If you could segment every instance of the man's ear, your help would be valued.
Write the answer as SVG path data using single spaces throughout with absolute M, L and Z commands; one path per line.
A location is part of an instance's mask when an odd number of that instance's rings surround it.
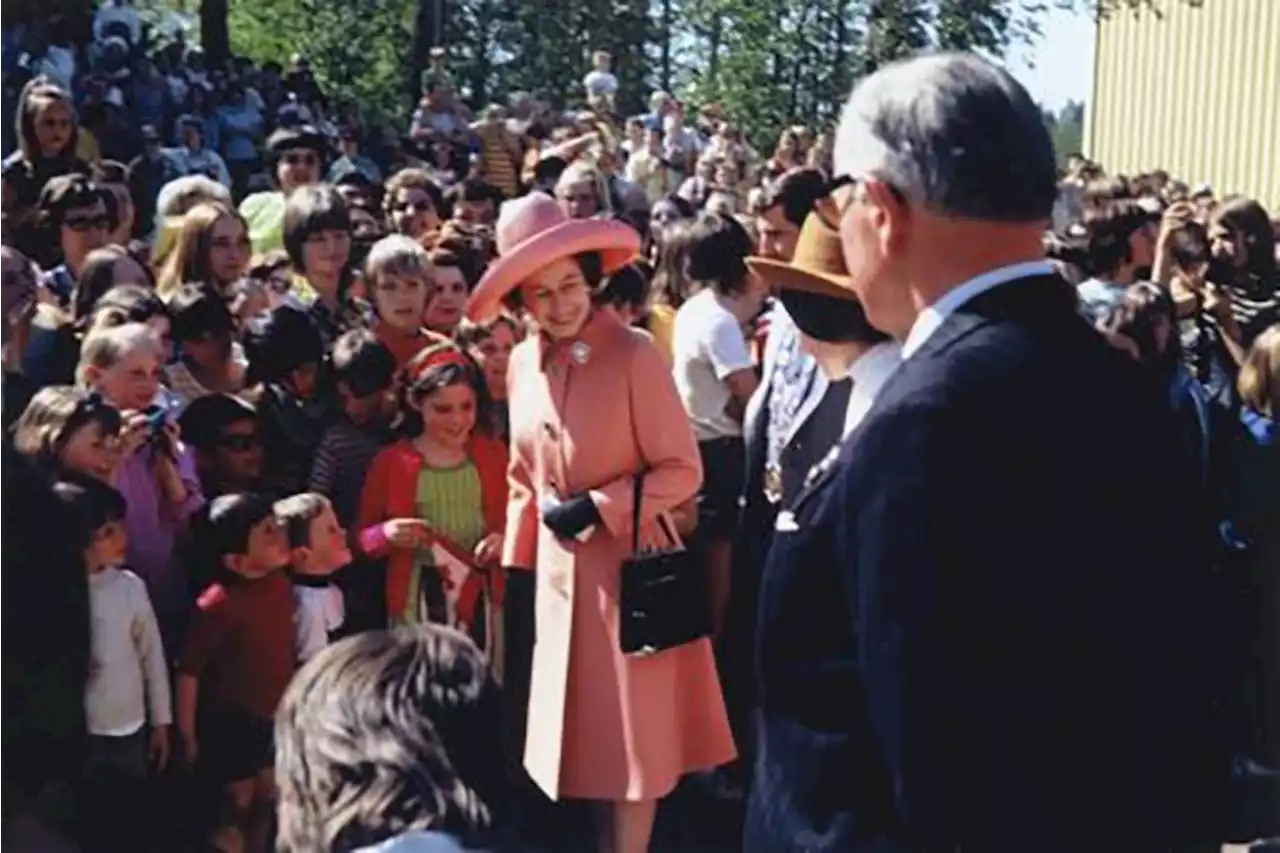
M 224 568 L 238 575 L 242 573 L 247 556 L 242 554 L 224 554 L 222 560 Z
M 83 369 L 84 383 L 91 387 L 95 385 L 101 379 L 103 372 L 99 366 L 92 364 L 88 364 Z

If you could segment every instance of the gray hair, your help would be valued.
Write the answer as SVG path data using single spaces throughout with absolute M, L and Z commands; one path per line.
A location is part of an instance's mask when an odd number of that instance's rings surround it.
M 972 54 L 941 53 L 906 60 L 885 66 L 856 85 L 843 111 L 833 152 L 836 173 L 856 177 L 877 176 L 934 212 L 951 216 L 1005 222 L 1030 222 L 1050 219 L 1057 191 L 1056 165 L 1052 142 L 1041 113 L 1025 89 L 1009 73 Z

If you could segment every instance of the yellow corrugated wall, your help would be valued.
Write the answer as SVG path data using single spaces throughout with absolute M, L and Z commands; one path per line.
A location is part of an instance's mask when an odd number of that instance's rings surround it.
M 1193 184 L 1208 180 L 1219 193 L 1238 192 L 1262 200 L 1273 216 L 1280 216 L 1280 0 L 1201 0 L 1193 5 L 1181 0 L 1158 0 L 1159 16 L 1149 10 L 1116 12 L 1101 22 L 1097 36 L 1093 96 L 1087 108 L 1086 153 L 1112 172 L 1132 173 L 1163 168 Z

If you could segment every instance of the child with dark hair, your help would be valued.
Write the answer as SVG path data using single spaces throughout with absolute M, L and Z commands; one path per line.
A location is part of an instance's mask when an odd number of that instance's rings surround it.
M 124 567 L 128 541 L 125 527 L 126 501 L 118 491 L 95 478 L 70 476 L 54 485 L 54 492 L 88 538 L 81 543 L 84 565 L 89 578 L 92 666 L 86 688 L 85 703 L 90 744 L 85 774 L 90 789 L 88 823 L 106 841 L 128 844 L 143 816 L 137 804 L 150 768 L 163 772 L 168 758 L 172 714 L 168 669 L 157 621 L 143 580 Z
M 249 361 L 247 385 L 262 385 L 255 401 L 262 424 L 266 463 L 263 485 L 278 496 L 295 493 L 304 489 L 315 454 L 325 430 L 334 423 L 337 411 L 333 397 L 323 380 L 324 342 L 311 314 L 286 306 L 280 306 L 252 326 L 246 344 Z
M 185 283 L 169 303 L 173 337 L 180 360 L 165 367 L 167 382 L 181 409 L 195 400 L 215 393 L 235 393 L 242 390 L 245 366 L 235 359 L 235 321 L 225 300 L 208 285 Z
M 633 263 L 607 277 L 602 288 L 594 297 L 593 301 L 597 307 L 614 315 L 624 326 L 643 326 L 646 319 L 650 285 L 650 277 L 639 263 Z
M 276 502 L 274 513 L 288 536 L 291 555 L 291 578 L 294 586 L 296 643 L 295 649 L 298 661 L 303 664 L 327 646 L 343 625 L 345 612 L 343 593 L 332 581 L 333 574 L 352 561 L 346 532 L 338 522 L 330 502 L 323 496 L 314 492 L 304 492 Z
M 343 332 L 352 328 L 370 326 L 372 319 L 368 304 L 354 298 L 349 290 L 354 280 L 349 266 L 352 238 L 352 222 L 347 204 L 334 188 L 322 185 L 308 185 L 297 189 L 289 196 L 284 213 L 283 238 L 285 248 L 297 277 L 294 287 L 307 290 L 312 297 L 309 311 L 326 347 Z
M 482 636 L 494 629 L 493 617 L 479 605 L 486 586 L 494 609 L 501 600 L 500 583 L 489 585 L 478 569 L 497 569 L 506 514 L 506 446 L 476 430 L 484 397 L 483 381 L 472 362 L 456 347 L 445 345 L 422 351 L 404 370 L 399 400 L 407 437 L 380 452 L 370 468 L 362 496 L 358 524 L 360 550 L 370 558 L 390 557 L 386 577 L 387 617 L 391 624 L 433 622 L 461 626 Z
M 492 435 L 505 443 L 509 436 L 509 423 L 507 373 L 512 351 L 522 338 L 522 327 L 511 314 L 502 313 L 495 319 L 486 323 L 463 321 L 455 335 L 455 341 L 481 369 L 491 406 L 488 430 Z M 479 428 L 484 432 L 486 425 L 482 423 Z
M 292 589 L 285 570 L 291 563 L 288 537 L 277 521 L 272 500 L 253 492 L 216 497 L 194 521 L 191 553 L 214 580 L 199 597 L 178 668 L 176 688 L 177 724 L 187 762 L 200 768 L 210 780 L 221 787 L 223 809 L 214 841 L 219 848 L 263 852 L 269 849 L 274 790 L 271 772 L 273 763 L 272 720 L 295 667 Z
M 209 497 L 255 489 L 259 483 L 263 466 L 262 433 L 256 409 L 243 399 L 227 394 L 210 394 L 196 400 L 186 407 L 179 419 L 182 437 L 195 452 L 196 466 L 204 494 Z
M 357 330 L 343 334 L 335 344 L 330 355 L 330 370 L 343 415 L 326 430 L 315 455 L 308 483 L 309 490 L 326 496 L 331 502 L 339 524 L 350 530 L 355 525 L 367 473 L 375 457 L 395 436 L 392 426 L 396 411 L 394 387 L 396 366 L 392 352 L 369 331 Z M 382 577 L 377 565 L 358 557 L 351 565 L 338 574 L 337 580 L 346 597 L 346 628 L 357 631 L 386 626 L 386 611 Z
M 335 643 L 302 668 L 285 695 L 277 720 L 277 778 L 280 789 L 278 849 L 292 853 L 386 849 L 458 853 L 487 841 L 502 771 L 499 741 L 493 735 L 499 724 L 497 696 L 483 654 L 461 633 L 436 625 L 370 632 Z

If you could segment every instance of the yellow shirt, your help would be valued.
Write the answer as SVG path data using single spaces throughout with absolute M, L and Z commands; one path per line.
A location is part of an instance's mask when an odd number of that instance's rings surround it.
M 676 310 L 665 303 L 658 303 L 651 306 L 649 313 L 648 329 L 668 363 L 673 363 L 673 339 Z

